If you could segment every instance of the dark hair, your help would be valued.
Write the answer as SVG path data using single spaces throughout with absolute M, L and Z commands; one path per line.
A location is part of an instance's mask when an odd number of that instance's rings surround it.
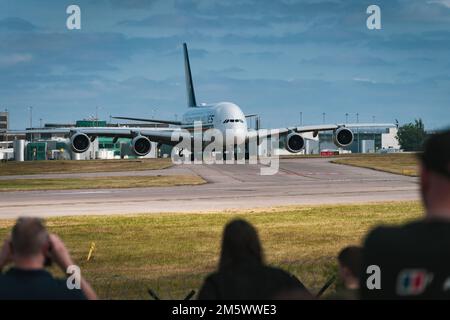
M 424 145 L 424 151 L 421 157 L 422 163 L 426 169 L 450 178 L 450 129 L 442 132 L 434 134 L 427 139 Z
M 24 257 L 28 257 L 33 256 L 37 254 L 41 251 L 42 247 L 48 239 L 48 233 L 46 229 L 42 220 L 38 218 L 23 217 L 18 219 L 17 219 L 16 223 L 12 229 L 11 237 L 11 241 L 12 247 L 14 254 Z
M 237 219 L 228 223 L 225 227 L 223 234 L 221 254 L 219 265 L 219 270 L 225 270 L 238 265 L 247 264 L 263 264 L 263 256 L 262 249 L 257 231 L 251 224 L 244 220 Z
M 357 246 L 348 246 L 341 250 L 338 256 L 338 260 L 340 264 L 344 267 L 346 267 L 350 270 L 354 277 L 355 277 L 359 278 L 360 276 L 362 260 L 362 248 Z

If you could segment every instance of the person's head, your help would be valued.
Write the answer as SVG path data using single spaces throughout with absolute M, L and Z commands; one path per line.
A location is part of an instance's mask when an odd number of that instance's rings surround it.
M 43 267 L 47 253 L 49 249 L 49 235 L 42 220 L 38 218 L 22 217 L 17 220 L 16 223 L 12 229 L 11 238 L 12 259 L 15 265 L 20 267 L 20 266 Z
M 344 285 L 347 289 L 359 289 L 359 279 L 361 270 L 362 258 L 362 248 L 357 246 L 348 246 L 341 250 L 338 256 L 339 276 L 342 281 Z
M 262 249 L 256 229 L 249 223 L 243 220 L 238 219 L 232 221 L 226 225 L 223 235 L 221 256 L 219 264 L 219 270 L 225 270 L 235 266 L 246 264 L 263 264 L 264 262 Z
M 428 138 L 424 146 L 424 150 L 420 157 L 421 161 L 421 190 L 422 196 L 426 210 L 426 214 L 428 218 L 439 218 L 450 219 L 450 129 L 441 133 L 435 134 Z

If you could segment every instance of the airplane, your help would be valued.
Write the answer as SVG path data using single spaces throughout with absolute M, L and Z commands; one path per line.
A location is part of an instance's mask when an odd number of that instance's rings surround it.
M 213 128 L 218 130 L 228 138 L 223 140 L 223 151 L 227 150 L 247 142 L 253 138 L 263 138 L 276 134 L 284 141 L 285 148 L 291 153 L 299 153 L 305 148 L 305 139 L 301 134 L 312 131 L 314 138 L 321 131 L 333 131 L 333 141 L 339 147 L 349 146 L 353 142 L 354 136 L 351 128 L 362 127 L 386 127 L 390 124 L 326 124 L 320 125 L 298 126 L 266 130 L 249 130 L 246 118 L 254 115 L 245 115 L 237 104 L 230 102 L 222 102 L 211 104 L 197 104 L 189 59 L 187 44 L 183 42 L 183 48 L 188 111 L 183 114 L 181 121 L 163 120 L 128 117 L 112 117 L 116 119 L 157 123 L 170 125 L 169 127 L 161 128 L 120 127 L 114 128 L 97 127 L 81 128 L 29 129 L 23 133 L 50 133 L 67 134 L 70 138 L 70 145 L 73 152 L 78 153 L 84 153 L 89 149 L 91 144 L 98 136 L 113 137 L 116 141 L 120 138 L 131 138 L 131 150 L 138 156 L 146 156 L 151 150 L 151 142 L 176 146 L 180 141 L 172 141 L 173 132 L 190 131 L 189 138 L 193 143 L 195 139 L 199 139 L 193 133 L 196 123 L 200 122 L 203 129 Z

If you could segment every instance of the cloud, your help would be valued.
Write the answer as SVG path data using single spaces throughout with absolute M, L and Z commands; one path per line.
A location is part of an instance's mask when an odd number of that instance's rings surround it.
M 117 22 L 119 26 L 136 27 L 153 27 L 175 29 L 202 29 L 205 31 L 209 31 L 210 29 L 233 28 L 251 27 L 253 28 L 270 26 L 270 20 L 267 20 L 250 17 L 239 17 L 227 16 L 219 18 L 215 15 L 205 16 L 195 14 L 189 15 L 181 14 L 163 14 L 153 15 L 143 19 L 137 20 L 125 20 Z
M 432 4 L 438 4 L 444 6 L 448 8 L 450 8 L 450 0 L 433 0 L 431 1 L 427 1 L 427 3 Z
M 26 70 L 17 68 L 17 72 L 30 72 L 51 73 L 56 68 L 62 68 L 67 72 L 74 72 L 83 71 L 91 73 L 116 69 L 115 65 L 128 61 L 136 54 L 151 51 L 162 52 L 172 50 L 180 44 L 181 40 L 177 37 L 146 38 L 138 37 L 130 37 L 120 33 L 76 33 L 72 32 L 54 33 L 32 32 L 34 33 L 0 33 L 0 55 L 9 56 L 18 52 L 30 52 L 33 56 L 33 63 L 27 64 Z M 202 54 L 202 50 L 196 53 Z
M 121 0 L 106 0 L 112 5 L 110 6 L 124 9 L 138 9 L 149 8 L 155 5 L 158 1 L 159 0 L 125 0 L 127 1 Z
M 37 29 L 37 27 L 28 21 L 21 18 L 13 17 L 10 17 L 0 20 L 0 30 L 17 31 L 27 32 L 28 31 L 33 31 Z
M 305 58 L 300 60 L 300 64 L 307 65 L 333 66 L 341 67 L 342 66 L 371 67 L 387 67 L 395 65 L 394 63 L 386 60 L 379 57 L 367 55 L 367 56 L 352 55 L 346 54 L 337 54 L 333 55 L 319 56 L 311 58 Z
M 374 49 L 413 50 L 433 52 L 442 51 L 450 51 L 450 31 L 435 30 L 437 31 L 422 32 L 420 33 L 402 33 L 389 35 L 388 37 L 374 39 L 373 41 L 368 42 L 368 45 Z
M 362 82 L 374 84 L 377 83 L 376 81 L 368 78 L 362 78 L 356 77 L 351 80 L 358 82 Z
M 32 60 L 33 56 L 30 54 L 26 54 L 14 53 L 16 54 L 6 55 L 0 55 L 0 68 L 5 67 L 10 67 L 20 63 L 24 63 L 29 62 Z

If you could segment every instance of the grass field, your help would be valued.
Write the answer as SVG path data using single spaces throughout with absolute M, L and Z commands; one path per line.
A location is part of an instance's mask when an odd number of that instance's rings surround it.
M 45 174 L 47 173 L 81 173 L 104 172 L 132 171 L 162 169 L 172 166 L 171 159 L 165 159 L 159 158 L 157 159 L 116 160 L 100 160 L 78 161 L 71 161 L 67 160 L 61 161 L 37 161 L 15 162 L 4 162 L 0 163 L 0 176 L 13 175 Z
M 373 169 L 376 170 L 411 176 L 419 176 L 419 171 L 417 154 L 411 153 L 395 153 L 393 154 L 364 154 L 337 159 L 332 161 L 334 163 L 349 165 Z
M 188 185 L 196 185 L 206 183 L 201 177 L 193 175 L 159 175 L 157 176 L 132 176 L 110 177 L 79 178 L 51 179 L 22 179 L 0 180 L 0 192 L 11 191 L 26 191 L 49 190 L 97 189 L 130 188 L 153 187 Z
M 292 207 L 234 212 L 199 214 L 170 214 L 119 216 L 99 216 L 52 218 L 47 221 L 50 230 L 60 235 L 68 246 L 87 279 L 91 282 L 102 299 L 128 298 L 133 299 L 149 299 L 146 289 L 151 288 L 163 298 L 181 299 L 192 289 L 198 290 L 206 274 L 214 270 L 217 265 L 222 231 L 225 224 L 232 219 L 237 217 L 247 219 L 258 228 L 268 262 L 273 265 L 282 267 L 298 276 L 308 288 L 316 292 L 336 270 L 335 256 L 342 247 L 352 244 L 360 244 L 367 231 L 379 224 L 399 224 L 419 217 L 423 210 L 418 202 L 345 205 L 298 207 Z M 0 220 L 0 237 L 2 238 L 9 232 L 14 220 Z M 86 258 L 92 242 L 97 246 L 92 259 L 87 263 Z M 333 286 L 328 293 L 335 291 Z

